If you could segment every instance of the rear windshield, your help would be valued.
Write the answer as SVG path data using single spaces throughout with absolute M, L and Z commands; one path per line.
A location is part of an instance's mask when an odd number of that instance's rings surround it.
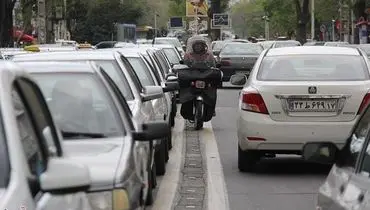
M 277 48 L 286 47 L 298 46 L 302 45 L 298 42 L 295 42 L 288 41 L 284 42 L 276 42 L 275 46 L 273 47 Z
M 366 64 L 364 60 L 361 56 L 337 55 L 296 55 L 294 56 L 273 56 L 264 58 L 260 67 L 257 77 L 258 80 L 269 81 L 361 81 L 369 79 L 369 73 L 366 67 Z
M 143 87 L 144 86 L 150 86 L 155 85 L 155 83 L 150 73 L 150 70 L 142 59 L 138 57 L 126 57 L 133 68 L 140 81 Z
M 134 98 L 131 88 L 127 80 L 118 64 L 115 60 L 94 60 L 97 64 L 103 68 L 106 72 L 116 83 L 118 87 L 126 99 L 127 100 L 133 100 Z
M 248 54 L 259 55 L 263 50 L 263 48 L 258 44 L 249 44 L 236 43 L 232 44 L 228 44 L 222 49 L 221 54 L 228 55 L 244 55 Z
M 170 62 L 170 63 L 174 64 L 178 64 L 180 63 L 180 59 L 177 54 L 176 50 L 173 48 L 164 48 L 163 50 Z

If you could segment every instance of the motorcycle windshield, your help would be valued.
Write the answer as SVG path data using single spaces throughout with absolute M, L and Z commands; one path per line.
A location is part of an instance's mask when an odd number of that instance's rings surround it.
M 186 53 L 190 53 L 190 54 L 194 53 L 193 48 L 193 44 L 197 42 L 202 42 L 206 44 L 207 46 L 207 52 L 211 54 L 212 54 L 211 47 L 211 41 L 206 37 L 201 36 L 198 35 L 190 37 L 187 41 Z

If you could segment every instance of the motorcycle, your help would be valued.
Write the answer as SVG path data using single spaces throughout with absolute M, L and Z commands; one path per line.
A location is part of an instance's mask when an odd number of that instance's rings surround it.
M 182 105 L 180 112 L 183 118 L 194 122 L 195 129 L 198 130 L 203 128 L 203 123 L 211 120 L 215 113 L 215 109 L 217 97 L 217 88 L 221 86 L 222 82 L 222 75 L 221 71 L 217 68 L 203 69 L 192 69 L 183 69 L 178 72 L 178 78 L 180 87 L 179 94 L 179 100 Z

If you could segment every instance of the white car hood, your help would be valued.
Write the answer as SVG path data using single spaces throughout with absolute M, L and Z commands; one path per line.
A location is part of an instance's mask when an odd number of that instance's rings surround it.
M 72 159 L 84 164 L 89 167 L 90 172 L 90 176 L 92 180 L 90 190 L 106 189 L 112 188 L 115 177 L 117 167 L 119 163 L 124 142 L 123 138 L 108 138 L 100 140 L 96 139 L 72 140 L 64 141 L 65 154 L 68 158 Z

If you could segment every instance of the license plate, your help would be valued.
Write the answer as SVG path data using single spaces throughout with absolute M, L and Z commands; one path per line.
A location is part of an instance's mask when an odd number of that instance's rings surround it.
M 296 99 L 292 100 L 288 100 L 288 108 L 290 112 L 336 112 L 338 109 L 338 100 L 334 99 L 326 100 L 328 99 L 309 99 L 305 100 Z
M 196 81 L 195 83 L 195 87 L 200 89 L 204 89 L 205 87 L 205 82 L 203 81 Z

